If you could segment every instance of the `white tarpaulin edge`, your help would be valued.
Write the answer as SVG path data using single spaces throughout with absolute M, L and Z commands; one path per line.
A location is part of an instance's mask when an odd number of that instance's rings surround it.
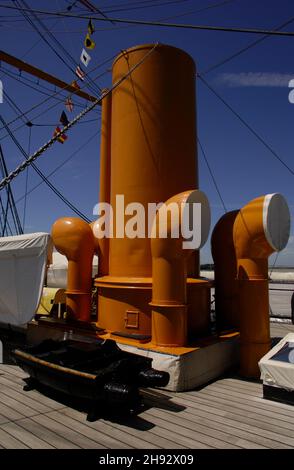
M 48 254 L 52 247 L 51 236 L 47 233 L 34 233 L 29 234 L 0 238 L 0 322 L 15 325 L 21 325 L 30 321 L 33 317 L 39 304 L 45 277 Z
M 288 342 L 294 342 L 294 333 L 289 333 L 259 361 L 259 366 L 261 373 L 261 379 L 265 385 L 276 386 L 290 390 L 294 390 L 294 364 L 271 359 L 275 354 L 279 352 L 282 347 Z

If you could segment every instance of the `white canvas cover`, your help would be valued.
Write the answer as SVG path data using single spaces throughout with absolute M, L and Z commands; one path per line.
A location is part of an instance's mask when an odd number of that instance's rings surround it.
M 180 392 L 194 389 L 222 375 L 233 366 L 236 366 L 239 360 L 239 336 L 235 336 L 224 341 L 219 341 L 188 353 L 180 355 L 163 353 L 150 350 L 139 347 L 123 344 L 118 342 L 119 347 L 123 350 L 147 357 L 153 358 L 152 367 L 161 371 L 165 371 L 169 373 L 170 377 L 169 383 L 165 388 L 166 390 Z
M 32 319 L 39 304 L 45 277 L 47 260 L 47 255 L 51 247 L 51 239 L 49 233 L 34 233 L 29 234 L 0 238 L 0 323 L 19 325 L 26 323 Z
M 294 346 L 294 333 L 289 333 L 259 361 L 259 367 L 261 371 L 261 378 L 266 386 L 267 385 L 280 387 L 289 390 L 294 390 L 294 355 L 290 348 Z M 276 355 L 276 360 L 272 357 Z M 286 348 L 290 345 L 290 347 Z
M 58 252 L 53 251 L 52 258 L 52 263 L 49 267 L 47 273 L 47 287 L 54 288 L 66 288 L 67 284 L 67 277 L 68 261 L 66 257 Z
M 56 251 L 53 251 L 52 258 L 52 264 L 49 266 L 47 274 L 47 287 L 58 288 L 65 288 L 66 290 L 67 284 L 67 278 L 68 262 L 67 258 L 63 255 Z M 98 257 L 95 255 L 93 258 L 93 263 L 92 276 L 95 277 L 98 271 Z

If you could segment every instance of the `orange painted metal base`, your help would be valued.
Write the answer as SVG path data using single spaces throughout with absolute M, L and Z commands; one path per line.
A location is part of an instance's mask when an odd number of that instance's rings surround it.
M 150 300 L 152 296 L 152 278 L 128 278 L 108 276 L 96 278 L 95 284 L 98 288 L 98 319 L 97 326 L 104 329 L 109 333 L 123 339 L 123 341 L 132 344 L 139 343 L 139 344 L 151 342 L 151 309 Z M 187 329 L 189 333 L 189 341 L 208 334 L 210 325 L 210 290 L 212 283 L 204 279 L 188 279 L 187 284 Z
M 57 319 L 51 319 L 45 318 L 38 321 L 33 321 L 28 324 L 27 338 L 29 344 L 37 344 L 46 339 L 51 338 L 57 340 L 63 338 L 66 332 L 69 334 L 87 337 L 103 339 L 113 339 L 119 343 L 117 344 L 122 344 L 141 347 L 141 349 L 179 356 L 196 351 L 211 345 L 232 340 L 239 337 L 239 332 L 235 330 L 225 331 L 217 335 L 208 335 L 205 337 L 198 339 L 184 347 L 164 347 L 156 346 L 150 342 L 142 343 L 108 333 L 99 332 L 95 329 L 94 325 L 89 323 L 87 328 L 78 325 L 74 325 L 69 322 L 61 321 Z
M 180 356 L 188 353 L 193 352 L 205 347 L 210 346 L 217 343 L 229 340 L 235 338 L 239 337 L 239 331 L 233 331 L 221 333 L 218 335 L 211 335 L 194 341 L 190 343 L 186 346 L 179 347 L 167 346 L 159 346 L 155 345 L 151 342 L 143 343 L 139 345 L 134 341 L 132 342 L 126 338 L 118 337 L 112 334 L 100 334 L 99 337 L 105 339 L 109 338 L 113 339 L 119 343 L 134 346 L 140 346 L 140 348 L 165 354 Z

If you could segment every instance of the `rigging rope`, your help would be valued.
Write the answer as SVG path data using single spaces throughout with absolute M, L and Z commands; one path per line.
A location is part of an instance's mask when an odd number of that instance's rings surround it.
M 40 36 L 43 40 L 49 47 L 59 58 L 72 72 L 75 77 L 75 69 L 77 65 L 76 61 L 73 57 L 64 47 L 61 42 L 57 40 L 57 39 L 35 13 L 24 0 L 20 0 L 15 3 L 20 3 L 26 7 L 29 11 L 35 20 L 33 21 L 30 17 L 25 11 L 21 11 L 23 15 Z M 66 58 L 73 66 L 66 62 L 56 49 L 48 40 L 41 31 L 35 23 L 35 22 L 48 34 L 51 39 L 66 57 Z M 97 93 L 96 89 L 98 89 L 98 93 L 101 93 L 101 89 L 98 84 L 93 81 L 90 76 L 86 75 L 86 77 L 89 81 L 88 86 L 94 94 Z
M 71 86 L 70 84 L 62 88 L 57 91 L 56 91 L 47 98 L 46 98 L 39 103 L 35 105 L 17 117 L 7 123 L 7 125 L 9 125 L 15 122 L 20 119 L 25 115 L 31 112 L 35 109 L 39 107 L 46 102 L 58 95 L 64 91 L 68 90 Z M 97 66 L 91 70 L 91 72 L 104 65 L 112 59 L 113 58 L 110 58 L 105 60 Z M 37 116 L 38 117 L 48 111 L 54 107 L 58 105 L 58 103 L 55 103 L 54 105 L 48 108 Z M 106 72 L 101 73 L 103 74 L 98 74 L 98 75 L 94 77 L 94 80 L 98 79 L 98 78 L 106 73 Z M 86 85 L 80 87 L 80 91 L 84 89 Z M 5 127 L 3 126 L 4 127 L 0 127 L 0 131 Z
M 259 38 L 253 42 L 250 43 L 246 46 L 240 49 L 234 53 L 218 62 L 213 65 L 212 65 L 205 70 L 199 73 L 203 76 L 207 74 L 219 67 L 227 63 L 235 58 L 239 56 L 243 53 L 259 44 L 269 37 L 271 35 L 267 34 Z M 273 31 L 277 31 L 290 24 L 294 21 L 294 17 L 292 17 L 288 20 L 280 24 L 273 29 Z
M 24 205 L 23 212 L 23 230 L 25 231 L 26 210 L 27 206 L 27 200 L 28 184 L 29 170 L 29 166 L 26 170 L 25 189 Z M 30 154 L 31 144 L 31 140 L 32 124 L 30 123 L 28 123 L 29 128 L 28 147 L 28 155 Z
M 139 62 L 138 62 L 123 76 L 106 92 L 103 95 L 75 117 L 72 121 L 46 143 L 24 161 L 13 171 L 5 178 L 4 177 L 0 183 L 0 191 L 5 187 L 15 178 L 30 165 L 49 148 L 57 141 L 60 136 L 66 132 L 77 123 L 81 119 L 99 104 L 102 98 L 106 96 L 112 92 L 116 88 L 126 79 L 130 76 L 133 71 L 140 66 L 155 49 L 159 43 L 156 43 L 153 48 L 149 50 Z
M 58 171 L 76 155 L 82 150 L 84 150 L 89 143 L 100 134 L 100 129 L 94 133 L 90 138 L 87 138 L 87 141 L 83 142 L 81 146 L 77 149 L 62 162 L 56 167 L 48 174 L 46 175 L 46 179 L 50 178 L 53 175 Z M 37 188 L 45 182 L 41 181 L 29 189 L 27 195 L 31 194 Z M 16 204 L 17 204 L 24 199 L 25 195 L 23 195 L 16 200 Z
M 221 202 L 225 213 L 227 212 L 227 209 L 223 199 L 220 191 L 213 173 L 207 158 L 206 154 L 200 141 L 199 138 L 197 138 L 200 149 L 206 164 L 211 177 Z
M 294 175 L 294 170 L 291 169 L 282 159 L 276 152 L 253 128 L 245 119 L 240 116 L 240 114 L 235 111 L 230 104 L 228 104 L 218 92 L 200 75 L 198 75 L 199 78 L 206 87 L 221 101 L 248 130 L 257 138 L 284 167 L 293 175 Z
M 258 29 L 248 28 L 239 28 L 215 26 L 187 24 L 168 23 L 157 21 L 150 21 L 138 20 L 111 18 L 106 19 L 92 15 L 75 15 L 67 13 L 66 14 L 62 13 L 44 10 L 21 8 L 8 5 L 0 5 L 0 8 L 16 10 L 23 12 L 31 12 L 59 17 L 63 17 L 81 19 L 91 19 L 97 21 L 112 21 L 116 23 L 121 23 L 150 26 L 156 26 L 174 28 L 179 28 L 197 30 L 202 30 L 226 32 L 238 33 L 257 34 L 290 37 L 294 37 L 294 32 L 290 31 L 278 31 Z
M 6 192 L 7 200 L 9 200 L 10 209 L 13 221 L 15 228 L 17 234 L 22 234 L 23 232 L 21 224 L 16 206 L 12 190 L 9 184 L 6 188 Z M 3 177 L 8 175 L 7 167 L 1 145 L 0 148 L 0 160 L 1 172 L 3 176 Z M 1 208 L 3 215 L 4 213 L 4 207 L 1 199 Z M 7 219 L 7 225 L 9 229 L 12 235 L 12 231 L 10 227 L 9 221 Z M 5 230 L 3 230 L 4 226 L 2 224 L 2 229 L 4 235 Z M 7 235 L 7 231 L 6 229 L 6 233 Z
M 48 181 L 44 174 L 41 171 L 34 163 L 31 163 L 32 167 L 41 178 L 60 199 L 69 207 L 80 217 L 87 222 L 90 222 L 90 219 L 89 219 L 81 212 L 64 196 L 62 194 L 50 181 Z M 28 156 L 23 148 L 18 141 L 5 122 L 2 116 L 0 114 L 0 119 L 2 123 L 6 124 L 6 129 L 14 143 L 19 149 L 22 154 L 23 154 L 27 162 Z

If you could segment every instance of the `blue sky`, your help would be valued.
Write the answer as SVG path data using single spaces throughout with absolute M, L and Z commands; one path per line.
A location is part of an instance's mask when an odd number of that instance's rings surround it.
M 278 154 L 290 168 L 294 168 L 293 149 L 294 104 L 289 104 L 289 81 L 294 75 L 294 38 L 272 36 L 230 61 L 206 74 L 205 78 Z M 197 91 L 198 134 L 228 210 L 236 209 L 255 197 L 267 193 L 280 192 L 286 197 L 293 216 L 294 208 L 294 177 L 274 157 L 198 79 Z M 205 8 L 220 2 L 216 0 L 186 0 L 180 1 L 152 0 L 146 9 L 147 2 L 136 3 L 145 8 L 131 9 L 138 0 L 93 1 L 102 11 L 124 9 L 128 7 L 128 11 L 111 12 L 112 17 L 156 20 L 170 17 L 172 22 L 264 29 L 271 30 L 294 16 L 294 3 L 290 0 L 233 0 L 213 8 Z M 96 48 L 92 51 L 91 69 L 116 55 L 121 50 L 137 44 L 156 42 L 171 44 L 186 50 L 193 58 L 200 73 L 258 39 L 258 35 L 140 26 L 118 25 L 95 21 Z M 93 206 L 97 202 L 99 186 L 99 109 L 86 117 L 84 122 L 73 128 L 68 134 L 68 141 L 63 145 L 57 143 L 37 161 L 38 166 L 47 175 L 79 148 L 81 149 L 51 177 L 51 181 L 84 213 L 92 217 Z M 0 9 L 0 48 L 70 83 L 74 75 L 49 48 L 17 11 Z M 27 197 L 25 232 L 48 231 L 57 217 L 74 215 L 43 183 Z M 47 90 L 27 81 L 35 90 L 21 84 L 18 76 L 12 78 L 5 73 L 16 74 L 15 69 L 1 63 L 0 76 L 5 91 L 23 112 L 47 98 L 41 91 L 53 94 L 54 87 L 44 82 L 40 82 Z M 34 151 L 50 138 L 64 107 L 63 102 L 50 99 L 26 116 L 35 124 L 43 124 L 32 128 L 30 150 Z M 88 21 L 47 17 L 42 20 L 78 63 Z M 200 152 L 199 155 L 200 188 L 205 191 L 210 201 L 212 212 L 212 228 L 223 212 L 222 205 Z M 0 133 L 1 143 L 10 171 L 24 159 L 3 129 Z M 64 11 L 71 2 L 64 0 L 26 0 L 31 8 Z M 15 135 L 27 151 L 29 143 L 29 129 L 19 120 L 10 125 Z M 92 73 L 91 77 L 104 73 L 96 82 L 101 88 L 111 85 L 111 60 Z M 288 246 L 279 256 L 277 265 L 294 265 L 294 238 L 292 234 Z M 23 196 L 25 189 L 25 174 L 21 174 L 12 184 L 16 200 Z M 0 105 L 0 112 L 8 123 L 16 116 L 4 96 L 4 103 Z M 29 188 L 40 182 L 39 177 L 30 168 L 28 184 Z M 211 261 L 209 241 L 202 251 L 202 262 Z M 22 199 L 17 205 L 22 219 L 24 203 Z M 284 29 L 294 31 L 294 21 Z M 81 13 L 81 7 L 71 9 L 72 13 Z M 37 81 L 25 73 L 21 78 Z M 86 104 L 80 97 L 77 101 L 83 108 Z M 1 4 L 15 4 L 7 0 Z M 74 114 L 82 108 L 76 106 Z

